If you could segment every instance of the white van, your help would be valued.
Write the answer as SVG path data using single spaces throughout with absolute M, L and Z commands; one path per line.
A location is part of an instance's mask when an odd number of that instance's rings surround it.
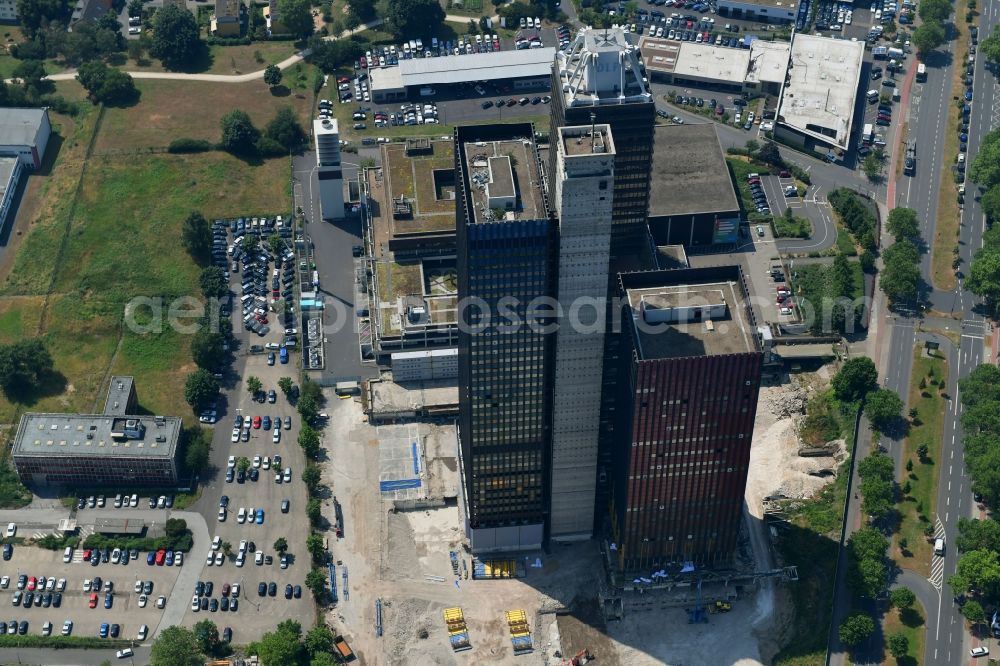
M 869 103 L 876 103 L 879 99 L 879 91 L 875 90 L 869 90 L 866 95 L 867 99 Z
M 945 538 L 936 538 L 934 546 L 934 554 L 942 557 L 945 553 Z
M 536 30 L 541 28 L 541 20 L 539 17 L 535 17 L 534 20 L 534 27 Z
M 69 563 L 72 561 L 74 548 L 70 546 L 65 548 L 64 553 L 63 560 L 64 558 L 64 563 Z

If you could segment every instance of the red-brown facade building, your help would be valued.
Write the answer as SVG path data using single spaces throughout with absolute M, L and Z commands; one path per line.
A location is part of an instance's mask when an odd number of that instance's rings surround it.
M 688 561 L 703 565 L 728 563 L 735 550 L 742 512 L 763 358 L 743 276 L 738 266 L 620 274 L 622 347 L 617 414 L 614 475 L 610 513 L 614 554 L 621 569 L 636 570 Z

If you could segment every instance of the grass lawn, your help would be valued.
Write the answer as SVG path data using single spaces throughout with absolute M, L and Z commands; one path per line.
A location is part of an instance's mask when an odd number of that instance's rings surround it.
M 921 661 L 924 654 L 924 645 L 926 638 L 926 629 L 924 615 L 917 600 L 915 607 L 903 612 L 893 609 L 886 614 L 883 623 L 883 631 L 886 636 L 896 633 L 900 633 L 908 639 L 908 650 L 906 655 L 897 659 L 887 653 L 887 663 L 894 663 L 898 666 L 917 666 Z
M 149 147 L 164 148 L 174 139 L 182 137 L 218 141 L 220 137 L 220 120 L 224 114 L 234 109 L 241 109 L 247 112 L 258 128 L 263 128 L 281 106 L 292 106 L 305 128 L 311 117 L 311 92 L 300 91 L 283 96 L 275 96 L 262 81 L 241 84 L 156 80 L 137 80 L 136 84 L 141 92 L 140 102 L 130 108 L 107 108 L 94 153 L 136 152 Z M 300 70 L 311 76 L 311 67 L 305 67 Z M 284 85 L 288 85 L 291 77 L 287 77 Z
M 941 169 L 941 176 L 934 239 L 924 239 L 931 244 L 932 260 L 931 265 L 933 286 L 939 290 L 949 291 L 955 288 L 957 281 L 952 263 L 955 257 L 954 250 L 958 247 L 959 237 L 960 212 L 957 200 L 957 185 L 952 174 L 959 150 L 958 132 L 961 116 L 961 107 L 950 101 L 948 105 L 947 129 L 944 135 L 945 139 Z M 957 36 L 952 43 L 952 53 L 957 55 L 956 60 L 963 65 L 952 69 L 951 98 L 964 100 L 965 55 L 969 52 L 969 28 L 964 22 L 956 19 L 953 23 Z
M 243 45 L 227 46 L 215 45 L 209 46 L 209 58 L 205 61 L 205 66 L 197 70 L 200 73 L 227 74 L 245 74 L 262 70 L 269 64 L 276 64 L 294 54 L 298 51 L 293 41 L 266 41 Z M 130 59 L 123 69 L 130 71 L 140 71 L 160 72 L 167 71 L 157 59 L 146 59 L 141 65 Z
M 917 420 L 912 424 L 904 445 L 903 460 L 913 462 L 913 469 L 909 472 L 904 471 L 900 484 L 910 483 L 910 489 L 900 507 L 901 523 L 895 539 L 894 552 L 900 566 L 916 571 L 922 575 L 929 576 L 932 557 L 932 546 L 923 533 L 926 525 L 933 524 L 933 510 L 940 470 L 941 449 L 946 401 L 940 394 L 948 375 L 948 364 L 944 358 L 929 358 L 923 355 L 923 345 L 915 346 L 908 406 L 917 410 Z M 917 450 L 922 443 L 929 447 L 926 462 L 920 462 Z M 906 549 L 900 546 L 900 540 L 906 538 Z
M 741 205 L 745 212 L 749 212 L 756 211 L 756 207 L 753 203 L 747 176 L 751 173 L 758 172 L 758 168 L 745 159 L 734 156 L 727 156 L 725 159 L 730 168 L 738 192 L 741 200 Z
M 837 233 L 836 246 L 837 253 L 849 256 L 857 256 L 857 249 L 852 236 L 842 225 L 838 220 L 836 224 Z

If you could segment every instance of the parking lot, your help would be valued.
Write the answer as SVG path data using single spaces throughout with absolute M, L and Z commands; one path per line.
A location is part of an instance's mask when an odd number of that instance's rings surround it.
M 253 282 L 247 292 L 255 298 L 253 310 L 264 309 L 270 330 L 263 336 L 243 325 L 242 303 L 237 299 L 233 319 L 236 359 L 231 373 L 225 376 L 221 413 L 215 428 L 210 468 L 202 478 L 203 495 L 195 507 L 206 519 L 211 539 L 219 536 L 220 546 L 210 566 L 205 558 L 195 564 L 201 569 L 197 580 L 212 584 L 208 611 L 191 607 L 195 588 L 178 591 L 178 602 L 185 604 L 184 624 L 192 624 L 206 615 L 216 619 L 210 608 L 213 599 L 220 605 L 218 626 L 232 626 L 235 643 L 258 637 L 286 618 L 309 623 L 313 613 L 311 594 L 303 585 L 311 564 L 304 545 L 310 529 L 305 513 L 307 494 L 301 475 L 306 460 L 297 442 L 301 419 L 277 384 L 281 377 L 298 378 L 298 357 L 293 347 L 282 356 L 279 345 L 290 341 L 288 328 L 298 330 L 297 291 L 293 281 L 283 281 L 285 266 L 296 267 L 296 257 L 289 257 L 280 264 L 259 254 L 244 256 L 235 273 L 230 270 L 232 291 L 240 294 L 247 272 L 267 276 Z M 239 623 L 223 623 L 222 595 L 225 585 L 240 584 Z M 259 467 L 252 466 L 241 482 L 235 469 L 227 482 L 230 457 L 262 460 Z M 288 567 L 283 569 L 274 545 L 279 537 L 288 541 Z M 240 509 L 263 512 L 260 525 L 254 520 L 237 521 Z M 250 375 L 260 379 L 262 394 L 252 397 L 245 386 Z M 231 554 L 215 564 L 222 541 L 231 545 Z M 275 267 L 279 270 L 279 287 L 289 293 L 274 296 L 273 282 Z M 233 442 L 233 427 L 237 416 L 248 426 L 239 426 L 239 441 Z M 258 584 L 273 585 L 274 594 L 258 595 Z M 275 477 L 274 455 L 280 456 L 281 483 Z M 220 520 L 222 496 L 228 497 L 224 520 Z M 285 599 L 285 585 L 292 585 L 293 598 Z M 272 421 L 270 430 L 263 427 L 265 415 Z M 288 500 L 288 513 L 282 513 L 283 500 Z M 264 470 L 263 457 L 269 457 L 269 468 Z M 245 541 L 245 557 L 237 558 Z M 299 586 L 299 598 L 294 597 L 294 586 Z M 281 422 L 280 431 L 273 426 L 276 420 Z
M 184 568 L 177 566 L 147 566 L 145 552 L 140 553 L 140 558 L 124 565 L 105 563 L 95 567 L 82 560 L 82 550 L 77 550 L 73 562 L 63 563 L 63 552 L 31 547 L 16 547 L 11 560 L 3 564 L 4 577 L 9 577 L 8 585 L 0 590 L 0 621 L 27 620 L 29 634 L 41 635 L 44 622 L 52 622 L 52 635 L 61 635 L 65 620 L 72 621 L 71 636 L 98 637 L 102 623 L 119 624 L 120 639 L 137 640 L 140 625 L 147 625 L 150 639 L 156 630 L 165 611 L 157 608 L 157 599 L 163 595 L 165 608 L 185 602 L 183 594 L 173 595 L 174 585 Z M 12 602 L 17 592 L 18 579 L 21 575 L 38 578 L 44 577 L 56 579 L 51 589 L 45 589 L 54 596 L 60 586 L 60 580 L 66 580 L 58 609 L 54 599 L 47 608 L 34 603 L 30 609 L 23 606 L 28 585 L 21 592 L 21 605 L 14 606 Z M 152 588 L 144 608 L 139 606 L 139 594 L 135 592 L 136 581 L 151 581 Z M 105 597 L 111 583 L 113 589 L 110 609 L 105 608 Z M 94 593 L 90 584 L 97 577 L 101 578 L 101 589 Z M 97 594 L 95 608 L 90 608 L 91 593 Z

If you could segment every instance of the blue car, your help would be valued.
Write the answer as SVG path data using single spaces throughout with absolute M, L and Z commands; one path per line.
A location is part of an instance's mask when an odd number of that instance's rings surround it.
M 109 623 L 102 623 L 100 626 L 99 634 L 101 638 L 107 638 L 109 631 Z
M 966 142 L 968 138 L 966 133 L 961 133 L 959 137 L 961 142 Z
M 147 565 L 153 566 L 155 562 L 155 552 L 151 551 L 147 554 Z
M 167 550 L 165 557 L 165 566 L 172 566 L 174 559 L 174 554 L 172 550 Z
M 104 605 L 104 609 L 111 609 L 113 604 L 113 594 L 109 592 L 105 594 Z
M 971 89 L 966 91 L 965 96 L 965 100 L 970 102 L 973 98 L 973 93 Z
M 255 522 L 259 525 L 263 523 L 264 519 L 264 513 L 263 509 L 258 508 L 256 511 Z

